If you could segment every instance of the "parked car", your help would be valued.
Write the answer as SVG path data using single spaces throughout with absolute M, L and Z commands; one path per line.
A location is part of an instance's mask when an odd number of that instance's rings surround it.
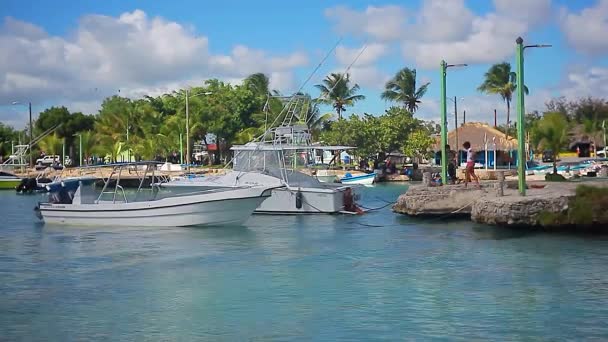
M 551 162 L 555 161 L 555 155 L 552 150 L 547 150 L 543 152 L 542 157 L 542 162 Z
M 59 163 L 61 158 L 57 155 L 47 155 L 43 157 L 36 160 L 36 164 L 38 165 L 42 165 L 47 166 L 51 165 L 54 163 Z
M 606 147 L 602 149 L 597 151 L 596 154 L 597 157 L 605 158 L 606 156 Z

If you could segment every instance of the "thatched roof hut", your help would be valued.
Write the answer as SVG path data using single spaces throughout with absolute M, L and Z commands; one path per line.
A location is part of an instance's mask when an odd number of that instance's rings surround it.
M 495 149 L 493 143 L 496 143 L 496 149 L 504 151 L 517 150 L 518 144 L 516 137 L 510 137 L 507 139 L 506 135 L 488 124 L 475 122 L 470 122 L 462 125 L 457 129 L 458 133 L 458 147 L 456 141 L 456 130 L 451 130 L 448 134 L 448 143 L 453 151 L 457 147 L 462 150 L 462 145 L 465 141 L 469 141 L 473 150 L 480 151 L 485 149 L 485 143 L 484 139 L 487 139 L 487 145 L 489 150 Z M 433 149 L 437 151 L 441 150 L 441 139 L 439 135 Z

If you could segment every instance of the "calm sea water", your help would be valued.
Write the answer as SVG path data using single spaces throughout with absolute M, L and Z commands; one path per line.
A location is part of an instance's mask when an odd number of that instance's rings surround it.
M 253 216 L 245 227 L 217 228 L 134 228 L 130 229 L 50 227 L 37 224 L 32 209 L 41 196 L 18 196 L 8 190 L 0 193 L 0 340 L 49 341 L 94 340 L 240 341 L 245 340 L 394 340 L 412 339 L 509 340 L 608 339 L 608 238 L 586 236 L 533 234 L 459 222 L 412 220 L 392 213 L 388 207 L 362 216 Z M 366 189 L 364 205 L 378 208 L 405 190 L 403 186 L 389 185 Z

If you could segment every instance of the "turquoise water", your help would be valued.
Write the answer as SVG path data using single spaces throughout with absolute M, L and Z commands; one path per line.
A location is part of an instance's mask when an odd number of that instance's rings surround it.
M 245 227 L 217 228 L 136 228 L 128 229 L 94 228 L 83 229 L 45 226 L 35 222 L 32 209 L 41 196 L 18 196 L 6 190 L 0 196 L 0 340 L 47 341 L 96 340 L 238 341 L 247 340 L 425 340 L 429 339 L 508 340 L 608 339 L 608 237 L 532 234 L 471 224 L 467 221 L 452 222 L 412 220 L 392 213 L 388 207 L 362 216 L 253 216 Z M 388 185 L 365 190 L 365 205 L 378 208 L 405 190 L 403 186 Z

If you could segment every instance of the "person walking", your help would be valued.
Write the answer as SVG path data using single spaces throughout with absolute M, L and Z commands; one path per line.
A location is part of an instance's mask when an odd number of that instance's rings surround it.
M 470 142 L 467 141 L 462 145 L 467 153 L 467 160 L 465 172 L 465 187 L 467 187 L 468 183 L 471 182 L 471 178 L 473 178 L 480 190 L 481 188 L 478 177 L 475 173 L 474 151 L 472 150 Z

